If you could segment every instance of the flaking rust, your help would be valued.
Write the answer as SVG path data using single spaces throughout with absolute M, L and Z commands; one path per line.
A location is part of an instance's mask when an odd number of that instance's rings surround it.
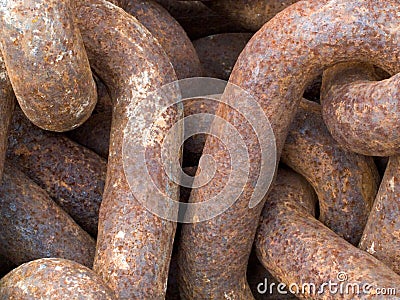
M 382 262 L 347 242 L 326 227 L 316 219 L 312 212 L 316 201 L 312 188 L 303 177 L 289 170 L 281 169 L 266 200 L 256 237 L 255 244 L 257 255 L 264 266 L 281 282 L 292 287 L 292 291 L 299 292 L 295 295 L 302 299 L 338 299 L 338 294 L 332 293 L 328 287 L 323 288 L 323 284 L 339 287 L 342 283 L 344 292 L 340 294 L 340 299 L 354 299 L 360 296 L 364 299 L 377 299 L 377 289 L 388 288 L 396 288 L 400 286 L 400 277 Z M 392 295 L 389 299 L 399 299 L 399 296 Z M 346 288 L 346 284 L 354 286 L 356 288 Z M 315 289 L 310 288 L 313 283 Z
M 383 2 L 368 0 L 352 2 L 342 0 L 332 1 L 312 1 L 299 1 L 277 15 L 262 27 L 251 39 L 239 57 L 230 78 L 230 82 L 249 92 L 259 103 L 269 119 L 275 135 L 279 158 L 289 127 L 295 115 L 306 86 L 325 69 L 339 62 L 356 60 L 369 62 L 380 67 L 389 73 L 394 74 L 400 71 L 400 61 L 399 36 L 394 28 L 399 28 L 400 22 L 397 16 L 400 7 L 398 1 L 387 1 Z M 223 298 L 225 294 L 232 298 L 241 299 L 251 298 L 246 279 L 246 266 L 257 226 L 256 222 L 261 212 L 263 202 L 251 210 L 248 205 L 254 187 L 249 183 L 244 189 L 242 195 L 230 209 L 211 220 L 197 224 L 184 224 L 182 232 L 180 269 L 182 273 L 180 281 L 181 292 L 187 299 L 210 298 Z M 208 138 L 203 153 L 213 155 L 219 174 L 229 174 L 228 157 L 221 152 L 221 147 L 216 139 Z M 191 201 L 200 202 L 205 200 L 216 191 L 220 191 L 227 178 L 217 174 L 210 183 L 192 192 Z M 246 145 L 258 145 L 252 138 L 251 129 L 245 126 L 239 116 L 226 107 L 219 109 L 217 115 L 223 117 L 232 124 L 241 125 L 239 132 L 247 139 Z M 248 152 L 251 164 L 249 182 L 256 181 L 258 168 L 261 160 L 257 147 L 250 147 Z
M 332 135 L 342 147 L 354 152 L 371 156 L 392 156 L 400 153 L 400 109 L 397 101 L 400 97 L 400 89 L 398 88 L 400 80 L 400 74 L 395 75 L 389 79 L 377 81 L 381 79 L 372 65 L 364 63 L 342 63 L 330 68 L 324 72 L 322 86 L 321 103 L 323 107 L 323 116 L 328 128 Z
M 120 299 L 164 299 L 166 291 L 168 272 L 176 224 L 156 216 L 146 210 L 136 197 L 129 187 L 123 166 L 123 146 L 124 132 L 129 120 L 129 116 L 139 102 L 144 100 L 148 93 L 176 79 L 171 63 L 163 50 L 147 29 L 134 18 L 120 8 L 105 1 L 97 0 L 75 1 L 74 6 L 75 12 L 91 65 L 109 89 L 113 104 L 113 114 L 106 184 L 99 216 L 99 230 L 94 269 L 115 292 Z M 148 146 L 146 154 L 149 159 L 149 172 L 156 175 L 156 183 L 161 187 L 167 186 L 165 175 L 160 166 L 160 145 L 156 140 L 153 145 Z M 164 115 L 165 127 L 158 128 L 161 135 L 168 130 L 179 112 L 171 108 Z M 170 184 L 170 194 L 178 200 L 178 186 Z M 143 110 L 143 115 L 150 113 Z
M 400 191 L 399 179 L 400 161 L 400 156 L 392 156 L 390 158 L 370 215 L 369 216 L 359 247 L 374 256 L 378 259 L 386 264 L 400 275 L 400 259 L 399 255 L 400 243 L 399 236 L 400 232 L 399 225 L 399 215 L 400 207 L 399 203 Z
M 292 124 L 282 152 L 281 161 L 305 177 L 312 185 L 318 196 L 320 212 L 319 220 L 341 237 L 356 246 L 359 242 L 378 189 L 379 175 L 372 158 L 363 156 L 352 152 L 343 150 L 340 146 L 331 136 L 322 119 L 321 105 L 302 99 L 300 107 Z
M 17 265 L 36 259 L 48 257 L 58 257 L 72 260 L 91 268 L 93 263 L 95 248 L 95 240 L 74 222 L 72 218 L 64 211 L 49 197 L 47 193 L 20 171 L 10 165 L 6 164 L 2 185 L 0 187 L 0 252 Z
M 169 58 L 179 79 L 194 77 L 200 77 L 202 74 L 202 70 L 199 59 L 191 41 L 182 27 L 168 12 L 168 11 L 155 1 L 140 1 L 114 0 L 120 7 L 133 16 L 143 25 L 144 25 L 157 40 L 165 51 Z
M 90 150 L 72 141 L 63 135 L 42 130 L 33 124 L 25 117 L 20 109 L 16 107 L 13 117 L 9 137 L 9 146 L 7 152 L 8 159 L 14 163 L 51 196 L 81 227 L 95 237 L 97 231 L 98 215 L 104 187 L 106 174 L 106 161 Z
M 1 1 L 0 9 L 1 35 L 0 40 L 8 74 L 18 101 L 23 111 L 33 123 L 42 128 L 54 131 L 67 131 L 80 125 L 89 117 L 96 104 L 96 91 L 89 64 L 80 34 L 75 22 L 69 6 L 69 1 L 13 0 L 11 1 Z
M 97 274 L 88 268 L 69 260 L 54 258 L 48 258 L 44 259 L 40 259 L 29 262 L 22 265 L 12 271 L 0 280 L 0 300 L 23 300 L 46 299 L 77 299 L 100 300 L 112 300 L 117 299 L 112 291 L 105 285 Z

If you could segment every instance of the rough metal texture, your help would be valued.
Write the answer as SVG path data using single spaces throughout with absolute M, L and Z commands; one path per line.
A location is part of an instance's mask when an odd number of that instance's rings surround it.
M 253 32 L 258 31 L 261 27 L 278 13 L 299 0 L 267 0 L 269 1 L 261 0 L 215 0 L 211 1 L 203 1 L 203 3 L 213 10 L 233 20 L 245 28 Z
M 23 111 L 33 123 L 42 128 L 54 131 L 64 131 L 72 129 L 83 123 L 90 115 L 96 104 L 96 91 L 89 64 L 78 28 L 74 24 L 74 20 L 69 7 L 69 1 L 17 0 L 2 1 L 0 5 L 0 16 L 1 30 L 0 38 L 4 59 L 11 82 L 18 101 Z
M 92 115 L 86 122 L 76 129 L 68 132 L 67 136 L 78 143 L 92 150 L 107 160 L 108 154 L 112 115 L 112 102 L 107 88 L 101 80 L 96 76 L 94 76 L 96 83 L 98 99 L 96 106 Z
M 146 1 L 114 0 L 117 4 L 134 17 L 147 28 L 160 44 L 168 56 L 175 70 L 176 76 L 180 79 L 191 77 L 197 77 L 202 76 L 202 70 L 199 59 L 191 41 L 182 27 L 169 13 L 166 9 L 156 2 L 150 0 Z
M 93 113 L 108 113 L 110 116 L 112 113 L 112 102 L 110 97 L 109 92 L 106 86 L 101 80 L 101 79 L 94 75 L 97 91 L 97 103 Z
M 400 257 L 399 253 L 400 245 L 400 231 L 399 216 L 400 206 L 399 202 L 400 192 L 399 178 L 400 164 L 400 156 L 391 156 L 383 178 L 383 179 L 362 237 L 359 247 L 377 258 L 386 264 L 400 275 Z
M 177 20 L 187 33 L 192 40 L 214 34 L 230 32 L 245 32 L 247 31 L 233 21 L 228 19 L 224 16 L 210 9 L 200 1 L 188 1 L 166 0 L 155 0 L 168 10 L 171 15 Z
M 300 107 L 292 124 L 282 152 L 281 161 L 305 177 L 311 184 L 318 195 L 320 212 L 319 220 L 336 233 L 354 245 L 359 243 L 365 225 L 378 189 L 379 174 L 372 158 L 364 156 L 343 150 L 340 146 L 331 136 L 322 119 L 321 108 L 319 104 L 302 99 Z
M 80 144 L 90 149 L 102 157 L 107 159 L 109 150 L 110 134 L 112 119 L 112 115 L 106 112 L 102 112 L 104 113 L 94 114 L 82 125 L 78 128 L 68 133 L 68 137 Z
M 397 101 L 400 97 L 399 83 L 400 79 L 400 74 L 396 75 L 389 79 L 381 81 L 375 81 L 380 79 L 373 66 L 361 63 L 342 63 L 324 71 L 321 99 L 323 107 L 323 116 L 329 130 L 341 146 L 354 152 L 371 156 L 390 156 L 400 153 L 400 109 Z
M 203 68 L 205 76 L 210 77 L 219 78 L 224 80 L 228 80 L 234 65 L 240 53 L 248 42 L 252 35 L 251 33 L 223 33 L 202 38 L 194 41 L 193 44 L 196 50 Z
M 14 109 L 15 99 L 11 84 L 8 77 L 5 66 L 2 54 L 0 50 L 0 180 L 1 180 L 3 172 L 4 163 L 6 154 L 9 126 L 11 121 L 12 113 Z
M 305 283 L 314 283 L 319 289 L 323 283 L 333 282 L 340 285 L 338 274 L 343 271 L 347 277 L 346 283 L 357 285 L 361 291 L 364 284 L 371 285 L 370 294 L 355 295 L 350 288 L 350 293 L 340 293 L 340 299 L 377 299 L 373 291 L 377 288 L 398 288 L 400 284 L 400 277 L 385 265 L 367 253 L 353 246 L 334 233 L 313 217 L 312 211 L 315 201 L 312 189 L 301 176 L 291 171 L 280 170 L 275 183 L 267 199 L 262 215 L 255 243 L 257 254 L 262 263 L 279 281 L 289 285 L 293 283 L 301 287 Z M 338 294 L 330 293 L 327 286 L 321 294 L 307 292 L 296 296 L 305 299 L 338 299 Z M 399 296 L 390 296 L 390 299 L 400 299 Z
M 276 137 L 278 156 L 283 147 L 290 124 L 294 117 L 306 86 L 326 68 L 340 62 L 354 60 L 367 61 L 380 67 L 391 74 L 400 71 L 400 47 L 400 34 L 395 28 L 400 27 L 400 20 L 397 16 L 400 6 L 398 2 L 393 0 L 384 2 L 375 0 L 349 1 L 342 0 L 332 1 L 298 1 L 266 23 L 263 28 L 254 35 L 239 57 L 230 78 L 231 82 L 248 91 L 257 99 L 270 121 Z M 252 209 L 247 208 L 254 187 L 250 184 L 245 187 L 243 194 L 229 210 L 210 221 L 183 226 L 181 246 L 182 259 L 179 263 L 183 273 L 180 285 L 187 298 L 223 298 L 225 293 L 233 299 L 249 298 L 245 275 L 247 262 L 257 226 L 256 222 L 261 212 L 262 204 Z M 230 168 L 226 164 L 228 157 L 224 155 L 217 140 L 207 138 L 204 152 L 213 156 L 220 174 L 229 173 Z M 209 195 L 222 189 L 223 182 L 227 182 L 227 178 L 217 174 L 210 183 L 192 192 L 191 201 L 198 202 L 209 199 Z M 251 164 L 249 181 L 254 180 L 261 160 L 257 148 L 249 150 Z M 218 115 L 224 117 L 232 124 L 241 125 L 241 119 L 226 107 L 219 110 Z M 245 137 L 252 136 L 251 131 L 242 127 L 239 132 Z M 249 140 L 248 145 L 257 145 L 256 141 Z
M 286 289 L 287 294 L 278 293 L 276 289 L 273 289 L 271 294 L 269 290 L 264 293 L 259 293 L 257 286 L 262 292 L 265 286 L 259 287 L 260 283 L 265 283 L 265 280 L 267 280 L 267 284 L 275 284 L 276 287 L 279 283 L 270 273 L 269 271 L 265 269 L 258 259 L 254 250 L 254 248 L 250 256 L 249 261 L 247 268 L 247 276 L 249 284 L 255 299 L 258 300 L 296 300 L 297 298 L 293 295 Z
M 116 299 L 113 293 L 101 280 L 93 271 L 77 263 L 63 259 L 49 258 L 32 261 L 22 265 L 5 276 L 0 282 L 0 300 L 34 300 L 38 299 L 49 300 L 55 299 L 66 300 L 77 299 L 100 300 L 111 300 Z
M 101 0 L 76 1 L 75 6 L 76 15 L 91 65 L 109 89 L 113 103 L 113 115 L 108 163 L 107 177 L 99 219 L 99 231 L 94 269 L 116 293 L 120 299 L 164 299 L 166 290 L 168 271 L 176 224 L 162 219 L 147 211 L 131 192 L 124 172 L 122 151 L 124 132 L 127 122 L 137 103 L 145 98 L 148 93 L 169 82 L 176 80 L 172 66 L 163 50 L 147 29 L 134 18 L 120 8 Z M 157 176 L 155 181 L 163 190 L 167 185 L 167 180 L 160 166 L 159 144 L 155 143 L 153 147 L 148 148 L 149 172 Z M 159 129 L 162 135 L 176 119 L 170 111 L 165 114 L 165 127 Z M 179 200 L 178 187 L 172 184 L 168 187 L 175 200 Z M 143 111 L 144 115 L 150 112 Z
M 96 235 L 99 209 L 101 203 L 106 174 L 106 161 L 90 150 L 79 145 L 62 135 L 42 130 L 31 123 L 23 114 L 20 109 L 15 109 L 9 135 L 8 159 L 15 163 L 34 181 L 41 187 L 85 230 L 92 235 Z
M 70 216 L 57 205 L 48 195 L 48 194 L 27 177 L 20 171 L 6 164 L 2 184 L 0 187 L 0 253 L 18 265 L 31 260 L 47 257 L 58 257 L 72 260 L 92 268 L 95 250 L 95 240 L 74 222 Z

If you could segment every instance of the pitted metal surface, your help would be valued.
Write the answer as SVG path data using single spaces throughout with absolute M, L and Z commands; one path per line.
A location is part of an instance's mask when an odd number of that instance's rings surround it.
M 33 123 L 42 128 L 54 131 L 66 131 L 75 128 L 83 123 L 90 115 L 96 104 L 96 94 L 95 85 L 79 30 L 76 25 L 69 5 L 70 1 L 14 0 L 0 2 L 0 17 L 1 29 L 0 39 L 5 65 L 18 101 L 23 111 Z
M 20 171 L 7 163 L 2 184 L 0 188 L 0 253 L 18 265 L 36 259 L 48 257 L 57 257 L 72 260 L 91 268 L 93 263 L 95 250 L 95 240 L 74 222 L 72 218 L 64 211 L 49 197 L 47 193 L 38 186 Z

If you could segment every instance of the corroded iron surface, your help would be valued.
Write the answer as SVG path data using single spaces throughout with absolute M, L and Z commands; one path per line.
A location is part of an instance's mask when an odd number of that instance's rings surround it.
M 146 97 L 147 93 L 169 82 L 176 80 L 173 69 L 164 51 L 148 30 L 134 18 L 120 8 L 101 0 L 76 1 L 74 8 L 91 65 L 109 89 L 113 104 L 113 114 L 106 184 L 99 219 L 99 230 L 94 269 L 116 293 L 120 299 L 163 299 L 165 295 L 169 265 L 176 224 L 162 219 L 148 212 L 132 193 L 128 184 L 123 167 L 123 146 L 124 130 L 136 105 Z M 150 172 L 157 175 L 156 181 L 162 189 L 168 185 L 160 166 L 159 144 L 155 143 L 146 153 L 149 160 Z M 158 128 L 161 135 L 176 118 L 174 110 L 165 113 L 165 127 Z M 171 195 L 178 201 L 178 187 L 172 183 L 169 187 Z M 143 115 L 149 112 L 143 111 Z
M 141 23 L 146 27 L 157 40 L 165 51 L 171 61 L 179 80 L 180 79 L 191 77 L 198 77 L 202 75 L 202 70 L 199 59 L 191 41 L 184 30 L 174 18 L 170 15 L 168 11 L 155 1 L 141 1 L 119 0 L 114 0 L 127 12 L 134 16 Z
M 0 281 L 0 300 L 12 300 L 61 299 L 65 300 L 76 299 L 101 300 L 111 300 L 116 299 L 113 293 L 92 270 L 74 262 L 63 259 L 51 258 L 47 258 L 29 262 L 13 270 Z
M 90 149 L 102 157 L 107 159 L 109 150 L 110 132 L 111 128 L 112 115 L 106 112 L 94 114 L 82 125 L 78 128 L 68 133 L 68 137 L 80 144 Z
M 258 31 L 261 27 L 278 13 L 299 0 L 267 0 L 269 1 L 261 0 L 214 0 L 212 1 L 203 1 L 203 3 L 213 10 L 229 18 L 242 26 L 248 30 L 254 32 Z
M 243 49 L 252 35 L 251 33 L 223 33 L 202 38 L 194 41 L 193 44 L 198 54 L 201 63 L 203 67 L 205 76 L 228 80 L 234 65 L 240 53 Z
M 62 135 L 45 131 L 37 127 L 28 120 L 19 109 L 15 109 L 10 129 L 8 153 L 7 154 L 10 161 L 16 164 L 34 181 L 41 187 L 85 230 L 95 236 L 97 232 L 98 214 L 105 182 L 106 172 L 106 161 L 96 154 L 88 149 L 79 145 Z
M 47 257 L 58 257 L 72 260 L 92 268 L 95 250 L 95 242 L 93 238 L 76 224 L 69 215 L 58 206 L 48 195 L 48 194 L 27 177 L 20 171 L 6 164 L 2 185 L 0 187 L 0 253 L 18 265 L 36 259 Z
M 299 175 L 291 171 L 280 170 L 265 204 L 255 242 L 257 254 L 262 263 L 279 281 L 284 283 L 288 286 L 295 284 L 300 287 L 298 296 L 303 299 L 337 299 L 339 294 L 331 293 L 328 287 L 321 289 L 322 284 L 331 282 L 339 288 L 339 284 L 353 284 L 359 288 L 360 294 L 356 294 L 357 290 L 349 288 L 339 295 L 341 299 L 376 299 L 376 288 L 398 288 L 400 284 L 400 276 L 369 254 L 353 246 L 327 228 L 314 217 L 312 211 L 315 204 L 315 200 L 311 186 Z M 302 290 L 302 286 L 306 283 L 315 284 L 314 292 L 310 288 Z M 400 299 L 399 296 L 390 296 L 390 299 Z M 365 285 L 371 287 L 364 290 Z
M 239 57 L 230 78 L 230 82 L 251 93 L 257 100 L 270 120 L 276 139 L 279 158 L 289 127 L 294 117 L 306 86 L 326 68 L 340 62 L 354 60 L 371 62 L 392 74 L 400 71 L 400 61 L 399 34 L 389 28 L 399 28 L 400 20 L 396 17 L 400 7 L 396 0 L 382 2 L 367 0 L 353 2 L 338 0 L 336 1 L 300 1 L 290 6 L 268 22 L 251 39 Z M 225 292 L 229 297 L 250 298 L 245 275 L 247 262 L 257 225 L 255 221 L 261 213 L 262 203 L 251 210 L 248 205 L 254 187 L 249 183 L 245 188 L 242 195 L 230 209 L 211 220 L 197 224 L 185 224 L 182 231 L 180 268 L 182 272 L 180 284 L 182 292 L 187 298 L 223 298 Z M 213 193 L 221 190 L 229 172 L 228 159 L 217 140 L 208 138 L 203 152 L 213 156 L 219 172 L 210 183 L 192 192 L 191 201 L 196 202 L 206 201 Z M 217 115 L 225 118 L 229 123 L 239 125 L 241 136 L 252 137 L 251 129 L 244 126 L 239 116 L 226 107 L 219 109 Z M 251 164 L 249 182 L 255 181 L 261 159 L 257 147 L 249 147 L 249 156 Z M 258 145 L 255 141 L 248 138 L 246 145 Z
M 396 100 L 400 98 L 398 86 L 400 81 L 400 73 L 387 80 L 379 81 L 380 77 L 372 65 L 361 63 L 342 63 L 324 71 L 321 101 L 323 108 L 323 116 L 330 132 L 341 146 L 354 152 L 371 156 L 388 156 L 400 154 L 400 109 Z
M 311 183 L 318 196 L 320 212 L 319 220 L 336 233 L 351 243 L 357 245 L 360 239 L 378 189 L 379 176 L 375 165 L 371 157 L 367 157 L 343 150 L 340 146 L 331 136 L 322 119 L 321 105 L 303 99 L 291 127 L 280 160 L 302 175 Z
M 0 39 L 6 67 L 18 101 L 23 111 L 33 123 L 42 128 L 54 131 L 64 131 L 72 129 L 83 123 L 90 115 L 96 104 L 96 93 L 95 86 L 87 57 L 79 31 L 75 24 L 69 5 L 69 1 L 15 0 L 0 2 L 0 14 L 1 32 Z
M 15 103 L 15 99 L 11 84 L 8 77 L 5 66 L 2 54 L 0 50 L 0 181 L 3 173 L 4 162 L 6 154 L 7 144 L 9 129 L 10 124 Z
M 400 275 L 400 259 L 399 255 L 400 243 L 399 236 L 400 232 L 399 221 L 399 215 L 400 207 L 399 203 L 400 191 L 399 179 L 400 163 L 400 156 L 391 156 L 377 195 L 360 243 L 359 247 L 374 256 L 378 259 L 386 264 Z

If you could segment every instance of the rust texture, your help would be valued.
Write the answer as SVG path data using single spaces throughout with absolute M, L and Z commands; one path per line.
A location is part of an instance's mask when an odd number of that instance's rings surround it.
M 287 288 L 284 290 L 288 293 L 278 293 L 276 289 L 272 290 L 272 292 L 266 291 L 265 293 L 260 293 L 257 288 L 258 287 L 263 292 L 264 286 L 259 287 L 260 283 L 275 284 L 276 287 L 280 282 L 272 276 L 268 270 L 262 265 L 257 257 L 254 248 L 250 256 L 249 261 L 247 268 L 247 278 L 251 289 L 254 296 L 255 300 L 294 300 L 299 299 L 289 292 Z
M 170 12 L 169 13 L 177 20 L 187 33 L 191 40 L 219 33 L 236 32 L 246 32 L 246 30 L 232 20 L 228 19 L 221 14 L 212 10 L 199 1 L 189 1 L 167 0 L 155 0 Z
M 75 24 L 68 1 L 16 0 L 14 1 L 3 1 L 0 5 L 1 36 L 0 40 L 7 70 L 17 99 L 23 111 L 33 123 L 42 128 L 54 131 L 67 131 L 80 125 L 89 117 L 96 104 L 96 94 L 95 85 L 80 33 Z
M 359 247 L 377 258 L 386 264 L 400 275 L 400 255 L 399 257 L 400 242 L 399 237 L 400 233 L 399 218 L 398 213 L 400 209 L 399 201 L 400 193 L 399 177 L 400 163 L 400 156 L 391 156 L 377 195 L 360 243 Z
M 96 83 L 98 99 L 95 109 L 91 117 L 86 122 L 76 129 L 68 132 L 67 136 L 78 143 L 92 150 L 107 160 L 108 154 L 112 115 L 112 102 L 107 88 L 101 80 L 96 76 L 94 76 Z
M 42 188 L 84 229 L 92 235 L 96 235 L 99 209 L 101 203 L 106 174 L 106 161 L 90 150 L 77 144 L 61 134 L 53 133 L 40 129 L 30 122 L 23 114 L 20 109 L 15 109 L 9 135 L 8 158 L 14 163 Z
M 7 300 L 64 299 L 111 300 L 116 299 L 113 293 L 92 270 L 75 262 L 63 259 L 51 258 L 45 258 L 26 263 L 13 270 L 0 281 L 0 300 Z
M 15 97 L 12 88 L 5 66 L 2 54 L 0 50 L 0 181 L 3 173 L 4 164 L 6 153 L 9 128 L 15 103 Z
M 305 177 L 312 185 L 318 196 L 320 212 L 319 220 L 336 233 L 354 245 L 359 242 L 378 189 L 379 174 L 372 158 L 364 156 L 343 150 L 340 146 L 331 136 L 322 119 L 321 108 L 319 104 L 302 99 L 300 107 L 292 124 L 282 152 L 281 161 Z
M 304 283 L 313 283 L 320 289 L 321 285 L 330 281 L 337 284 L 341 283 L 339 273 L 347 275 L 345 283 L 357 285 L 361 294 L 355 294 L 356 290 L 348 289 L 349 293 L 340 293 L 340 299 L 376 299 L 376 288 L 391 287 L 396 288 L 400 286 L 400 276 L 374 257 L 350 244 L 315 219 L 312 211 L 315 204 L 315 198 L 311 187 L 304 178 L 292 171 L 281 169 L 266 201 L 257 233 L 255 243 L 257 254 L 261 262 L 271 273 L 276 278 L 287 285 L 297 284 L 302 292 L 301 288 Z M 325 288 L 322 293 L 318 294 L 310 289 L 306 290 L 297 296 L 303 299 L 337 299 L 338 295 L 333 293 L 329 293 L 329 289 Z M 370 285 L 369 294 L 364 294 L 362 287 L 366 284 Z M 399 296 L 390 296 L 390 299 L 400 299 Z
M 213 10 L 229 18 L 248 30 L 254 32 L 258 31 L 261 27 L 278 13 L 299 0 L 267 0 L 269 1 L 261 0 L 215 0 L 211 1 L 203 1 L 203 3 Z
M 230 82 L 251 93 L 259 103 L 270 121 L 275 134 L 279 157 L 283 147 L 289 127 L 295 115 L 306 86 L 325 69 L 339 62 L 356 60 L 369 62 L 392 74 L 400 71 L 400 61 L 399 36 L 393 28 L 398 28 L 400 24 L 397 14 L 400 8 L 398 1 L 387 1 L 383 2 L 368 0 L 353 2 L 343 0 L 331 1 L 311 1 L 296 2 L 268 22 L 251 39 L 239 57 L 230 78 Z M 254 187 L 250 184 L 256 180 L 261 159 L 251 129 L 243 125 L 243 121 L 227 107 L 221 107 L 217 115 L 238 126 L 240 134 L 245 137 L 251 164 L 249 183 L 245 187 L 242 195 L 230 209 L 211 220 L 197 224 L 184 224 L 182 231 L 180 268 L 182 272 L 180 286 L 182 292 L 188 299 L 211 298 L 223 298 L 225 293 L 232 298 L 241 299 L 251 298 L 246 281 L 246 267 L 257 225 L 255 221 L 260 215 L 263 203 L 250 210 L 248 204 Z M 221 190 L 229 172 L 228 159 L 217 140 L 208 137 L 203 153 L 212 155 L 219 171 L 210 183 L 192 192 L 191 201 L 199 202 L 209 199 L 210 195 Z M 229 102 L 229 94 L 224 95 Z
M 184 30 L 175 19 L 171 16 L 167 10 L 155 1 L 141 1 L 119 0 L 115 0 L 125 11 L 137 18 L 139 22 L 146 27 L 157 40 L 165 51 L 169 58 L 175 70 L 178 79 L 181 79 L 191 77 L 198 77 L 202 75 L 202 70 L 199 59 L 191 41 Z
M 0 252 L 17 265 L 36 259 L 47 257 L 58 257 L 72 260 L 92 268 L 95 250 L 95 240 L 74 222 L 72 218 L 64 211 L 49 197 L 47 193 L 38 186 L 20 171 L 6 164 L 2 185 L 0 187 Z
M 95 83 L 96 81 L 97 97 L 97 101 L 93 114 L 107 113 L 107 114 L 111 115 L 112 113 L 112 102 L 110 97 L 109 92 L 106 86 L 101 80 L 101 79 L 94 75 Z
M 219 79 L 228 80 L 234 65 L 240 53 L 243 49 L 252 35 L 251 33 L 223 33 L 202 38 L 194 41 L 193 44 L 198 54 L 199 58 L 204 70 L 204 75 L 208 77 L 221 78 Z
M 112 115 L 103 111 L 102 113 L 94 114 L 82 125 L 78 128 L 72 131 L 68 132 L 68 137 L 80 144 L 90 149 L 102 157 L 107 159 L 109 150 L 110 132 L 111 128 Z
M 176 20 L 168 13 L 168 11 L 155 1 L 138 1 L 116 0 L 111 2 L 113 2 L 138 19 L 138 21 L 144 25 L 158 41 L 168 56 L 173 66 L 178 79 L 202 76 L 203 72 L 197 53 L 186 33 Z M 108 157 L 109 136 L 111 125 L 111 113 L 108 108 L 111 104 L 103 85 L 98 79 L 97 82 L 99 98 L 95 111 L 102 115 L 94 115 L 84 124 L 69 134 L 72 139 L 94 151 L 103 157 Z
M 134 18 L 120 8 L 101 0 L 92 0 L 88 1 L 76 1 L 74 8 L 91 65 L 109 89 L 113 104 L 113 114 L 106 184 L 99 216 L 99 230 L 94 269 L 115 292 L 120 299 L 164 299 L 166 290 L 168 272 L 176 224 L 162 219 L 147 211 L 131 192 L 124 172 L 122 152 L 124 133 L 130 114 L 138 103 L 144 99 L 148 93 L 176 79 L 172 66 L 164 51 L 148 30 Z M 160 166 L 160 145 L 157 141 L 154 146 L 147 148 L 149 172 L 157 176 L 155 182 L 163 189 L 169 185 Z M 176 121 L 177 110 L 173 109 L 165 113 L 165 128 L 159 128 L 161 135 Z M 173 198 L 178 201 L 178 186 L 170 183 L 169 190 Z M 150 112 L 143 111 L 144 116 Z
M 323 116 L 328 128 L 332 135 L 338 142 L 343 147 L 357 153 L 372 156 L 392 156 L 400 153 L 400 109 L 397 102 L 400 96 L 398 87 L 400 80 L 400 75 L 396 75 L 387 80 L 376 81 L 380 78 L 373 66 L 361 63 L 353 63 L 349 64 L 343 63 L 324 71 L 321 101 L 323 108 Z

